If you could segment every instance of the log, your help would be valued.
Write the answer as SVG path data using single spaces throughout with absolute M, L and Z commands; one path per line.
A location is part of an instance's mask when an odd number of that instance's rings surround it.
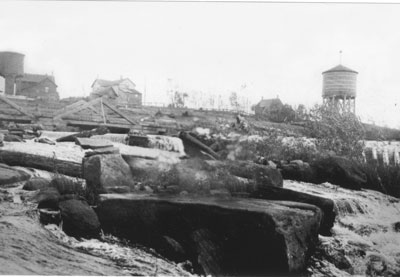
M 219 154 L 218 154 L 209 147 L 203 143 L 186 132 L 180 132 L 179 136 L 184 142 L 185 140 L 196 146 L 200 149 L 208 154 L 217 160 L 221 159 L 220 158 Z
M 108 129 L 107 128 L 102 126 L 88 131 L 84 131 L 59 138 L 55 141 L 60 142 L 75 142 L 75 138 L 79 137 L 88 138 L 94 135 L 102 135 L 108 133 Z
M 264 187 L 260 187 L 254 192 L 250 194 L 250 197 L 255 198 L 269 200 L 280 200 L 298 202 L 314 205 L 321 209 L 323 213 L 320 230 L 320 234 L 325 235 L 331 235 L 330 231 L 334 224 L 335 219 L 336 215 L 334 208 L 334 202 L 330 199 L 325 198 L 305 193 L 295 191 L 288 189 L 276 187 L 266 186 Z
M 81 177 L 81 163 L 70 161 L 62 160 L 55 158 L 26 153 L 0 149 L 0 161 L 10 166 L 18 166 L 29 167 L 52 172 L 58 172 L 58 173 L 74 177 Z

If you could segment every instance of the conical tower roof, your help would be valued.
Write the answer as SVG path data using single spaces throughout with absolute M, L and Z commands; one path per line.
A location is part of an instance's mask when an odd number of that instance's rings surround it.
M 358 74 L 358 72 L 342 65 L 340 64 L 328 70 L 323 72 L 322 74 L 333 72 L 352 72 Z

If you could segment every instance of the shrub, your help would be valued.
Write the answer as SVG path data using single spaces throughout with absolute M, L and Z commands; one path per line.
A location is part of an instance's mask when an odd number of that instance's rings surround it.
M 316 106 L 307 113 L 307 119 L 306 126 L 310 137 L 316 138 L 316 145 L 319 151 L 323 153 L 331 151 L 335 152 L 336 155 L 344 156 L 353 159 L 362 160 L 362 155 L 364 147 L 363 141 L 365 137 L 364 127 L 359 118 L 350 112 L 340 112 L 337 110 L 326 105 Z

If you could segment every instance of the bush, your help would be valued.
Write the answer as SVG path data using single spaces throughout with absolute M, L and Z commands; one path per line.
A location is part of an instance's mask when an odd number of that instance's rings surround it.
M 316 138 L 316 145 L 319 151 L 323 153 L 333 151 L 336 155 L 343 156 L 353 159 L 362 160 L 363 156 L 362 155 L 364 147 L 363 141 L 365 137 L 364 127 L 359 118 L 352 113 L 348 112 L 340 112 L 326 105 L 318 106 L 317 104 L 307 115 L 307 119 L 306 126 L 310 137 Z

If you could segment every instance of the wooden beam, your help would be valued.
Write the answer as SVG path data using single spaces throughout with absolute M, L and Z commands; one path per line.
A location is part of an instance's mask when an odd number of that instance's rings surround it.
M 131 125 L 113 124 L 106 123 L 108 124 L 99 123 L 88 121 L 69 120 L 68 120 L 67 123 L 67 125 L 74 126 L 85 126 L 94 127 L 103 126 L 113 128 L 117 128 L 129 130 L 131 129 Z
M 28 123 L 32 122 L 32 119 L 24 115 L 16 116 L 6 115 L 0 114 L 0 120 L 8 121 L 21 122 L 28 122 Z
M 0 96 L 0 100 L 4 101 L 5 102 L 23 114 L 33 119 L 35 119 L 35 116 L 25 111 L 23 108 L 16 104 L 12 101 L 3 96 Z
M 99 102 L 100 100 L 100 98 L 98 98 L 91 101 L 85 103 L 74 108 L 69 111 L 67 111 L 54 117 L 54 119 L 60 119 L 64 116 L 70 114 L 71 114 L 89 107 Z
M 109 103 L 107 102 L 109 101 L 103 100 L 103 104 L 122 117 L 132 124 L 134 125 L 138 125 L 138 122 L 135 121 L 131 119 L 126 115 L 122 112 L 120 111 L 115 107 Z

